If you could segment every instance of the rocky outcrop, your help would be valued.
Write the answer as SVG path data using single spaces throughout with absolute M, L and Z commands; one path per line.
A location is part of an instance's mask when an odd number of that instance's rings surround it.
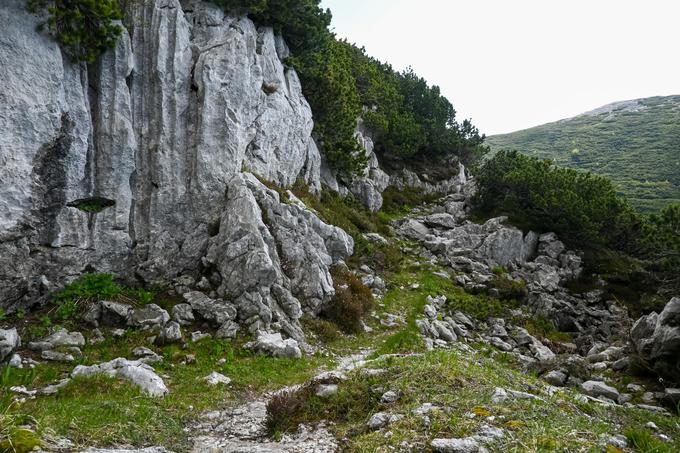
M 21 340 L 18 333 L 16 328 L 12 328 L 5 330 L 0 328 L 0 363 L 11 358 L 14 352 L 21 344 Z
M 507 225 L 505 217 L 491 218 L 482 225 L 466 220 L 470 198 L 474 191 L 474 180 L 468 180 L 465 185 L 454 187 L 455 191 L 427 207 L 427 212 L 417 212 L 393 224 L 400 235 L 418 243 L 424 248 L 421 252 L 427 258 L 456 272 L 455 281 L 470 292 L 482 292 L 499 297 L 501 291 L 512 291 L 511 297 L 524 300 L 531 313 L 553 323 L 559 330 L 573 333 L 580 352 L 585 353 L 598 341 L 606 342 L 628 330 L 629 321 L 626 311 L 613 301 L 603 300 L 601 290 L 582 294 L 571 294 L 564 284 L 579 277 L 582 271 L 582 261 L 579 255 L 567 249 L 554 233 L 540 234 L 533 232 L 524 232 L 515 227 Z
M 660 314 L 654 312 L 639 319 L 633 326 L 630 333 L 630 340 L 637 357 L 643 365 L 663 376 L 676 380 L 680 374 L 680 298 L 676 297 L 671 299 Z
M 257 26 L 246 17 L 231 17 L 213 4 L 204 1 L 148 0 L 127 3 L 123 34 L 114 48 L 89 67 L 69 61 L 52 39 L 36 31 L 40 18 L 26 12 L 24 0 L 7 0 L 0 8 L 0 77 L 4 83 L 0 98 L 0 181 L 0 307 L 9 312 L 28 305 L 86 271 L 110 272 L 147 283 L 170 280 L 182 275 L 202 273 L 219 296 L 231 298 L 238 307 L 240 319 L 260 318 L 266 327 L 278 316 L 296 320 L 302 307 L 315 311 L 333 292 L 327 266 L 352 252 L 351 240 L 304 209 L 287 205 L 244 170 L 285 187 L 303 178 L 315 192 L 320 188 L 321 156 L 311 136 L 313 124 L 311 111 L 303 96 L 297 73 L 282 62 L 289 54 L 285 42 L 270 28 Z
M 376 155 L 374 151 L 374 144 L 369 132 L 365 127 L 361 119 L 357 123 L 356 137 L 363 148 L 368 158 L 368 164 L 362 176 L 354 179 L 349 185 L 349 191 L 365 206 L 370 210 L 374 212 L 378 211 L 382 206 L 383 202 L 382 193 L 388 186 L 391 178 L 381 169 Z

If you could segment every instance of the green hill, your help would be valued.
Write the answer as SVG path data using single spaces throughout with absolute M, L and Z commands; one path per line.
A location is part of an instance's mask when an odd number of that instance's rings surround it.
M 488 137 L 487 142 L 493 152 L 504 149 L 518 150 L 532 156 L 553 159 L 556 164 L 594 172 L 611 178 L 620 189 L 621 193 L 629 198 L 633 205 L 643 212 L 657 211 L 671 203 L 680 202 L 680 96 L 648 98 L 614 103 L 574 117 L 516 132 Z

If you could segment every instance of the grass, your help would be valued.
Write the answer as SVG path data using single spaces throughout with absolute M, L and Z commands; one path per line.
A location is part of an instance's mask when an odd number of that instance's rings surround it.
M 98 377 L 74 380 L 55 396 L 38 398 L 6 409 L 9 415 L 33 414 L 40 426 L 49 426 L 57 435 L 66 436 L 81 446 L 126 444 L 139 445 L 165 445 L 179 451 L 186 450 L 189 446 L 185 425 L 203 411 L 228 405 L 236 399 L 252 394 L 276 389 L 285 385 L 305 381 L 318 367 L 329 364 L 328 358 L 309 356 L 298 360 L 273 358 L 252 354 L 227 341 L 207 339 L 196 343 L 189 343 L 187 349 L 174 345 L 154 349 L 165 359 L 162 363 L 154 365 L 158 374 L 162 376 L 171 393 L 162 399 L 148 398 L 126 381 Z M 33 370 L 14 370 L 1 381 L 0 395 L 7 399 L 9 394 L 8 388 L 13 385 L 42 386 L 67 376 L 74 365 L 40 365 Z M 135 346 L 146 345 L 143 332 L 131 333 L 120 339 L 108 339 L 102 344 L 85 347 L 79 363 L 88 364 L 97 363 L 119 357 L 130 357 L 130 352 Z M 209 387 L 202 379 L 214 370 L 232 378 L 232 384 L 228 386 Z M 187 354 L 194 354 L 197 360 L 191 364 L 181 364 Z M 226 364 L 216 365 L 219 359 L 226 359 Z
M 643 212 L 656 212 L 671 204 L 680 202 L 680 160 L 677 153 L 680 148 L 680 96 L 648 98 L 641 100 L 642 109 L 638 112 L 620 111 L 611 114 L 585 115 L 508 134 L 487 137 L 486 143 L 495 151 L 505 149 L 516 149 L 529 155 L 554 160 L 557 165 L 586 170 L 609 177 L 618 186 L 620 193 L 626 196 L 636 208 Z
M 609 408 L 579 402 L 571 391 L 563 391 L 551 396 L 541 391 L 543 384 L 533 376 L 516 370 L 483 351 L 472 354 L 449 350 L 430 352 L 415 356 L 384 359 L 370 366 L 388 370 L 384 375 L 368 376 L 359 372 L 352 374 L 350 380 L 340 384 L 338 393 L 326 398 L 318 398 L 309 387 L 278 402 L 280 418 L 270 421 L 270 429 L 277 434 L 294 431 L 299 423 L 328 420 L 335 435 L 345 440 L 347 451 L 387 451 L 398 448 L 402 441 L 407 441 L 415 451 L 427 451 L 432 438 L 469 436 L 475 434 L 484 423 L 506 430 L 507 435 L 490 450 L 503 452 L 600 451 L 600 436 L 618 434 L 623 426 L 632 426 L 652 420 L 666 433 L 674 433 L 674 441 L 658 452 L 678 451 L 680 430 L 676 420 L 635 409 Z M 379 411 L 405 415 L 403 419 L 390 426 L 392 437 L 367 430 L 366 423 L 370 416 Z M 491 402 L 491 396 L 496 386 L 536 394 L 541 400 L 510 399 L 500 403 Z M 427 426 L 412 410 L 425 403 L 433 403 L 441 409 L 429 413 L 430 422 Z M 394 390 L 402 396 L 394 405 L 380 403 L 380 395 L 387 390 Z M 652 437 L 653 446 L 661 442 Z

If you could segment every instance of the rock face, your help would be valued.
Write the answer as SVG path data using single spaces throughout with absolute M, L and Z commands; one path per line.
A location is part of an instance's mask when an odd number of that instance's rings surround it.
M 659 374 L 675 379 L 680 373 L 680 298 L 674 297 L 668 303 L 660 314 L 654 312 L 639 319 L 631 329 L 630 338 L 634 351 L 643 364 Z
M 157 283 L 200 271 L 219 296 L 236 300 L 240 319 L 258 318 L 265 325 L 278 316 L 295 319 L 303 308 L 314 310 L 333 293 L 327 266 L 352 252 L 352 240 L 342 232 L 324 224 L 310 212 L 283 202 L 245 170 L 284 187 L 302 179 L 319 191 L 321 156 L 311 136 L 313 121 L 296 72 L 282 63 L 289 54 L 285 42 L 268 27 L 258 27 L 246 17 L 232 17 L 207 1 L 149 0 L 128 3 L 123 34 L 114 48 L 89 67 L 68 61 L 54 41 L 35 30 L 41 19 L 26 12 L 24 0 L 6 0 L 0 8 L 0 77 L 3 81 L 0 108 L 0 307 L 10 312 L 33 302 L 89 269 Z

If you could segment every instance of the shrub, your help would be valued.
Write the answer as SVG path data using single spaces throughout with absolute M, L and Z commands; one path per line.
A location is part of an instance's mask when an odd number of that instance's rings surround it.
M 502 214 L 508 215 L 512 221 L 521 226 L 539 231 L 554 231 L 566 242 L 572 245 L 601 244 L 620 250 L 635 249 L 635 238 L 640 229 L 641 221 L 627 202 L 618 196 L 615 188 L 608 179 L 588 173 L 556 167 L 550 162 L 525 156 L 514 152 L 500 152 L 482 166 L 477 175 L 479 190 L 475 200 L 476 209 L 480 212 L 493 215 Z
M 123 290 L 120 286 L 115 283 L 112 274 L 101 274 L 87 273 L 71 283 L 65 286 L 62 290 L 55 294 L 54 299 L 56 303 L 63 303 L 67 301 L 73 301 L 93 299 L 102 299 L 113 298 L 121 294 Z
M 492 287 L 498 290 L 498 297 L 503 300 L 512 300 L 521 301 L 527 297 L 528 295 L 526 284 L 523 280 L 513 280 L 503 273 L 497 273 L 494 269 L 494 275 L 490 283 Z
M 336 324 L 340 329 L 346 333 L 359 333 L 363 331 L 362 318 L 373 308 L 373 296 L 370 290 L 354 275 L 338 268 L 334 268 L 332 272 L 335 290 L 335 294 L 331 301 L 325 306 L 321 313 L 322 317 Z
M 341 337 L 337 327 L 334 323 L 323 319 L 308 317 L 303 317 L 301 320 L 302 325 L 308 330 L 314 334 L 318 339 L 324 343 L 332 343 Z
M 91 63 L 102 53 L 108 49 L 113 47 L 122 32 L 123 28 L 113 22 L 123 19 L 118 0 L 29 0 L 28 4 L 29 10 L 34 12 L 45 11 L 49 14 L 43 26 L 60 44 L 65 53 L 76 61 L 84 61 Z

